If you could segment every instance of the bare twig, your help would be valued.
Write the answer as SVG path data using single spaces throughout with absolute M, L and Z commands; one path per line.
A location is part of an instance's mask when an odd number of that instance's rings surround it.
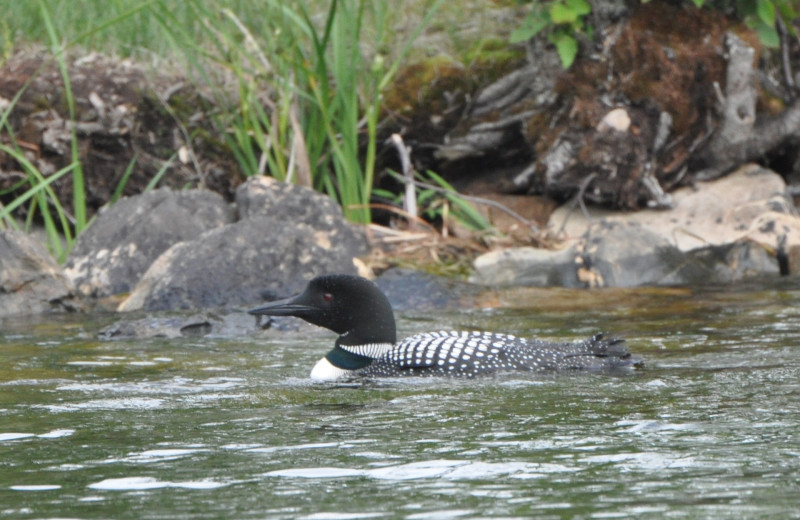
M 570 203 L 570 208 L 560 226 L 557 232 L 557 235 L 561 235 L 564 231 L 565 227 L 575 208 L 579 205 L 585 218 L 589 221 L 591 221 L 591 215 L 590 215 L 583 199 L 586 191 L 593 180 L 597 177 L 597 173 L 595 172 L 586 177 L 582 182 L 577 193 Z
M 169 103 L 169 97 L 166 97 L 166 94 L 172 95 L 176 92 L 168 88 L 165 93 L 154 91 L 157 97 L 161 103 L 164 109 L 173 119 L 183 139 L 185 149 L 188 153 L 186 160 L 181 159 L 182 164 L 188 161 L 192 161 L 191 162 L 197 176 L 204 186 L 206 182 L 205 176 L 192 143 L 192 139 L 188 130 Z
M 409 148 L 404 143 L 402 138 L 399 134 L 395 133 L 390 136 L 391 142 L 396 148 L 400 157 L 404 184 L 405 184 L 404 210 L 409 214 L 417 217 L 418 211 L 415 187 L 415 182 L 413 176 L 413 171 L 411 165 Z M 415 220 L 409 220 L 410 227 L 414 227 Z
M 293 131 L 292 148 L 291 150 L 292 156 L 296 163 L 298 185 L 312 188 L 312 181 L 311 168 L 306 143 L 303 134 L 302 126 L 299 121 L 297 101 L 295 97 L 291 103 L 289 113 L 289 119 Z
M 788 91 L 789 101 L 793 101 L 796 96 L 796 85 L 792 73 L 789 52 L 790 52 L 788 38 L 787 29 L 784 22 L 779 14 L 776 13 L 776 26 L 780 39 L 781 59 L 783 79 L 786 87 Z
M 428 229 L 433 233 L 438 233 L 435 228 L 423 219 L 417 216 L 413 216 L 401 209 L 387 204 L 371 203 L 367 205 L 363 204 L 352 204 L 347 206 L 347 210 L 360 209 L 367 207 L 374 209 L 382 209 L 399 215 L 410 221 L 413 221 Z
M 265 73 L 268 73 L 272 71 L 272 67 L 268 59 L 247 27 L 237 16 L 231 9 L 225 8 L 220 11 L 221 13 L 231 19 L 244 36 L 244 43 L 245 49 L 251 52 L 259 61 Z

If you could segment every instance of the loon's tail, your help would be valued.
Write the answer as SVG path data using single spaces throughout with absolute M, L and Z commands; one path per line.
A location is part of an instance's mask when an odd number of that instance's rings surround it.
M 606 332 L 595 335 L 588 339 L 575 345 L 575 351 L 569 353 L 566 357 L 576 358 L 576 369 L 595 371 L 606 371 L 610 372 L 627 371 L 644 366 L 644 361 L 640 356 L 631 354 L 624 339 L 614 336 L 609 336 Z

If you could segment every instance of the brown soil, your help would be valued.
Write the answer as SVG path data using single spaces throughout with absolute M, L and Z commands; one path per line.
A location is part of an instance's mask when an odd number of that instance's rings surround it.
M 203 186 L 218 192 L 230 200 L 235 188 L 243 179 L 234 159 L 215 129 L 211 117 L 214 106 L 180 76 L 148 73 L 135 64 L 94 55 L 70 58 L 68 66 L 70 85 L 74 100 L 74 131 L 77 138 L 77 154 L 83 169 L 87 208 L 90 216 L 109 200 L 122 181 L 124 173 L 132 164 L 132 171 L 124 187 L 123 195 L 140 194 L 163 167 L 167 170 L 158 185 L 172 187 Z M 14 55 L 0 67 L 0 105 L 10 106 L 14 97 L 20 95 L 7 121 L 12 131 L 0 131 L 0 142 L 8 146 L 16 145 L 43 175 L 50 175 L 73 162 L 71 117 L 62 77 L 56 62 L 42 51 L 25 51 Z M 28 188 L 24 167 L 7 154 L 0 152 L 0 202 L 7 203 Z M 64 208 L 72 208 L 72 176 L 66 175 L 54 183 L 55 192 Z M 24 218 L 26 210 L 22 207 L 16 216 Z

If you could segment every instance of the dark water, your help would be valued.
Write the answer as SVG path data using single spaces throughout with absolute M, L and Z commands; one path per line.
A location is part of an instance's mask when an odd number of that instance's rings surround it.
M 0 518 L 535 518 L 797 518 L 800 514 L 800 282 L 791 280 L 778 285 L 732 289 L 604 291 L 520 290 L 499 295 L 496 308 L 435 315 L 406 313 L 399 322 L 400 334 L 442 328 L 486 329 L 571 340 L 602 329 L 626 334 L 632 349 L 646 357 L 648 368 L 630 376 L 510 377 L 469 381 L 430 380 L 344 385 L 311 384 L 305 377 L 333 339 L 324 331 L 261 337 L 99 342 L 94 335 L 110 318 L 80 321 L 80 317 L 0 321 Z

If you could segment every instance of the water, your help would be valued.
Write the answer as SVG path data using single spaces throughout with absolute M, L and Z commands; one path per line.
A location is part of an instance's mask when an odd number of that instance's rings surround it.
M 97 331 L 115 317 L 75 317 L 0 321 L 0 518 L 442 518 L 798 518 L 800 499 L 800 282 L 791 280 L 778 285 L 730 289 L 569 291 L 540 289 L 508 291 L 490 299 L 497 308 L 435 315 L 406 313 L 398 323 L 401 334 L 446 327 L 493 330 L 571 340 L 602 329 L 626 334 L 632 349 L 647 358 L 647 368 L 631 376 L 506 377 L 468 381 L 424 380 L 338 385 L 310 384 L 306 374 L 333 341 L 325 330 L 260 337 L 101 342 L 94 339 Z

